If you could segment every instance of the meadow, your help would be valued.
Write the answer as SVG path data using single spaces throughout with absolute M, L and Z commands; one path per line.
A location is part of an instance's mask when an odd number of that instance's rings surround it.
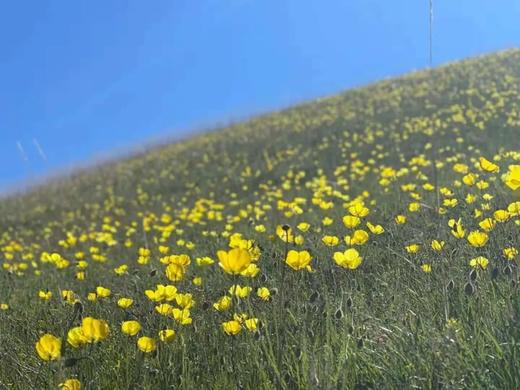
M 520 299 L 518 266 L 520 243 L 520 49 L 513 49 L 383 81 L 256 118 L 49 182 L 0 200 L 0 388 L 15 389 L 243 389 L 520 388 Z

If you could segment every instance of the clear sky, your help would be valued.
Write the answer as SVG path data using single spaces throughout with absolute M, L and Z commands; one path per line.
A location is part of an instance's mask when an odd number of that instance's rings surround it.
M 195 129 L 214 125 L 314 97 L 321 96 L 390 76 L 426 67 L 428 62 L 428 0 L 121 0 L 8 0 L 0 2 L 0 191 L 22 182 L 83 163 L 169 135 L 178 136 Z M 434 64 L 520 45 L 520 0 L 434 0 Z M 24 163 L 16 143 L 21 144 L 29 160 Z M 40 144 L 47 158 L 45 162 L 39 154 L 34 139 Z

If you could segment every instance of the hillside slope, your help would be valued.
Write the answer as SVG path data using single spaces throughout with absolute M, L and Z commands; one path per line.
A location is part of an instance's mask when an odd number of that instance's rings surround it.
M 75 175 L 0 202 L 0 301 L 4 310 L 0 310 L 0 383 L 10 388 L 44 388 L 74 377 L 91 388 L 133 387 L 164 388 L 167 384 L 181 387 L 328 388 L 403 387 L 520 387 L 520 364 L 517 360 L 520 313 L 517 270 L 520 221 L 520 86 L 520 50 L 514 49 L 400 77 L 264 116 Z M 44 332 L 62 339 L 60 358 L 48 363 L 34 346 Z M 110 335 L 89 335 L 84 318 L 104 319 Z M 138 336 L 129 336 L 120 324 L 129 320 L 140 322 Z M 120 298 L 131 298 L 134 303 L 125 309 Z M 173 329 L 172 341 L 158 331 Z M 69 335 L 74 327 L 82 336 Z M 157 285 L 170 285 L 169 293 Z

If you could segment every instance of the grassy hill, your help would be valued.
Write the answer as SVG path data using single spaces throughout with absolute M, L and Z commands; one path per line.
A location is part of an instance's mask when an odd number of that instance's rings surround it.
M 68 379 L 78 379 L 84 388 L 338 388 L 520 388 L 520 295 L 518 285 L 520 214 L 520 107 L 520 50 L 514 49 L 400 77 L 277 112 L 52 182 L 0 201 L 0 388 L 55 388 Z

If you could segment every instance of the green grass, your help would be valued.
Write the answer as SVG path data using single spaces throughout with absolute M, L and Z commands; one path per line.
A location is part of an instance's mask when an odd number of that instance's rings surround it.
M 311 389 L 352 388 L 520 388 L 520 302 L 517 265 L 519 257 L 507 261 L 502 249 L 519 246 L 520 213 L 512 213 L 507 221 L 496 223 L 484 248 L 476 248 L 452 235 L 447 220 L 461 218 L 466 233 L 482 229 L 478 223 L 520 199 L 502 180 L 510 165 L 520 165 L 520 50 L 514 49 L 388 80 L 264 116 L 56 180 L 0 201 L 0 302 L 10 306 L 0 312 L 0 388 L 25 389 L 55 388 L 67 378 L 77 377 L 85 388 L 102 389 L 157 388 L 307 388 Z M 353 231 L 342 224 L 350 201 L 361 198 L 370 211 L 357 229 L 367 230 L 365 221 L 384 226 L 384 234 L 371 234 L 367 243 L 356 247 L 364 261 L 354 271 L 341 268 L 332 260 L 334 252 L 348 249 L 343 237 Z M 218 266 L 217 251 L 227 249 L 231 233 L 240 233 L 260 248 L 259 273 L 255 278 L 228 275 Z M 182 292 L 193 293 L 192 325 L 181 325 L 170 317 L 159 316 L 144 292 L 158 284 L 173 284 Z M 107 320 L 111 333 L 105 341 L 75 349 L 65 342 L 68 329 L 80 324 L 82 315 Z M 141 335 L 155 337 L 165 326 L 176 330 L 175 340 L 146 355 L 136 349 L 136 338 L 122 333 L 120 323 L 130 318 L 141 322 Z M 172 282 L 166 278 L 158 246 L 170 247 L 170 254 L 188 254 L 192 260 L 182 281 Z M 34 346 L 44 332 L 64 338 L 60 361 L 42 362 Z M 233 318 L 233 313 L 246 313 L 261 320 L 260 330 L 227 336 L 220 324 Z M 235 283 L 254 288 L 249 298 L 233 300 L 233 308 L 221 313 L 212 306 Z M 292 270 L 283 262 L 289 249 L 310 251 L 314 272 Z M 286 224 L 305 239 L 301 245 L 287 244 L 276 235 L 277 226 Z M 484 184 L 467 185 L 453 168 L 456 163 L 465 164 Z M 58 253 L 71 264 L 63 269 L 42 260 L 42 252 Z M 76 280 L 77 253 L 82 251 L 88 264 L 85 280 Z M 89 302 L 87 295 L 101 285 L 111 290 L 111 297 Z M 500 166 L 499 174 L 481 171 L 477 158 L 484 157 Z M 137 263 L 139 247 L 151 249 L 151 261 L 144 266 Z M 470 259 L 484 255 L 490 262 L 486 269 L 470 267 Z M 74 291 L 80 304 L 72 305 L 59 297 L 66 288 Z M 115 304 L 120 297 L 132 297 L 136 303 L 126 311 Z M 268 287 L 273 295 L 267 303 L 256 296 L 257 287 Z M 207 268 L 197 267 L 196 259 L 207 255 L 217 261 Z M 458 204 L 436 213 L 437 200 L 442 205 L 445 199 L 457 199 Z M 321 243 L 326 234 L 341 238 L 334 248 Z M 446 241 L 442 252 L 436 252 L 429 247 L 433 239 Z M 39 290 L 50 290 L 54 296 L 47 302 L 37 298 Z M 388 183 L 381 180 L 387 167 L 397 173 Z M 112 269 L 127 263 L 128 273 L 119 277 Z M 407 253 L 405 246 L 416 243 L 422 245 L 418 253 Z M 393 219 L 400 214 L 407 216 L 407 223 L 398 226 Z M 295 227 L 302 221 L 312 225 L 304 234 Z M 420 202 L 420 211 L 409 212 L 409 203 Z M 79 239 L 71 245 L 64 242 L 68 234 Z M 432 273 L 422 272 L 422 264 L 432 264 Z M 191 283 L 199 275 L 204 280 L 201 287 Z M 95 261 L 94 247 L 106 261 Z M 474 203 L 466 202 L 468 194 L 476 196 Z M 322 224 L 325 217 L 334 221 L 329 225 Z

